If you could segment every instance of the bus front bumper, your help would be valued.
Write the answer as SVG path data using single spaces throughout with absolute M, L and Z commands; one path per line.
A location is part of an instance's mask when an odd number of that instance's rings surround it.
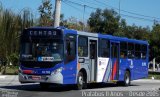
M 49 75 L 30 75 L 19 73 L 19 82 L 24 83 L 52 83 L 59 84 L 63 84 L 63 75 L 60 73 Z

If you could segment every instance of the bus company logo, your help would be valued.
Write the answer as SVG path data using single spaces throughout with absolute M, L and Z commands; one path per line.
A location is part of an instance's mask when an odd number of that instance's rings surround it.
M 54 57 L 42 57 L 42 61 L 53 61 L 54 59 Z
M 146 66 L 146 62 L 142 62 L 142 66 Z
M 133 60 L 132 59 L 128 59 L 129 62 L 130 60 L 130 66 L 128 67 L 133 68 L 134 67 L 133 62 Z
M 38 61 L 54 61 L 54 57 L 40 57 L 39 56 Z
M 53 36 L 57 35 L 57 32 L 55 31 L 43 31 L 39 30 L 41 31 L 29 31 L 29 35 L 34 36 Z

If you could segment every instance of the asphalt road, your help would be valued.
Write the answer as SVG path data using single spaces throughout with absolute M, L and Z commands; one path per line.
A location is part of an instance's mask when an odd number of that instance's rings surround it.
M 76 90 L 74 87 L 74 85 L 64 86 L 52 86 L 48 89 L 45 90 L 40 88 L 39 84 L 20 84 L 18 81 L 18 77 L 16 76 L 0 76 L 0 97 L 83 97 L 98 96 L 103 97 L 107 95 L 104 93 L 111 91 L 115 92 L 119 91 L 121 92 L 126 91 L 127 93 L 131 91 L 146 91 L 146 92 L 150 91 L 156 91 L 154 94 L 158 97 L 160 96 L 160 92 L 156 92 L 160 90 L 160 81 L 158 80 L 152 80 L 144 79 L 140 80 L 132 81 L 131 86 L 127 87 L 122 86 L 118 86 L 114 84 L 93 84 L 89 85 L 87 89 L 83 90 Z M 119 95 L 109 95 L 112 96 L 123 96 L 125 95 L 120 95 L 120 92 Z M 134 95 L 130 95 L 131 97 L 136 96 Z M 150 92 L 149 93 L 151 94 Z M 153 94 L 153 92 L 152 93 Z

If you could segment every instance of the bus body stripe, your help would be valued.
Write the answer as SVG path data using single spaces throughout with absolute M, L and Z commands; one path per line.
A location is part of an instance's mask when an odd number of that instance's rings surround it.
M 115 60 L 113 67 L 111 78 L 111 80 L 114 80 L 115 74 L 116 76 L 117 64 L 117 60 Z
M 108 72 L 109 74 L 110 67 L 109 69 L 110 65 L 110 58 L 107 64 L 105 65 L 107 65 L 103 78 L 102 82 L 103 81 L 104 82 L 108 80 L 109 75 Z M 108 76 L 107 75 L 108 73 Z

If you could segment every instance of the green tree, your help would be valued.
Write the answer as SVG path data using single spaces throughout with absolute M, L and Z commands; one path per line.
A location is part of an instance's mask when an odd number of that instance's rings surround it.
M 153 25 L 153 27 L 150 39 L 150 53 L 151 57 L 150 55 L 151 59 L 156 58 L 158 58 L 158 60 L 155 60 L 159 62 L 160 62 L 160 47 L 159 49 L 160 45 L 160 24 L 157 23 Z
M 123 19 L 121 19 L 121 22 L 119 24 L 119 31 L 113 34 L 116 36 L 125 37 L 127 37 L 133 39 L 145 40 L 149 40 L 149 33 L 151 32 L 149 27 L 136 26 L 134 23 L 132 26 L 128 25 L 127 24 L 125 20 Z
M 83 30 L 83 28 L 84 24 L 80 21 L 78 21 L 78 19 L 74 17 L 72 17 L 68 18 L 66 21 L 65 19 L 62 23 L 64 24 L 61 26 L 64 26 L 70 29 Z
M 125 19 L 121 19 L 120 24 L 119 22 L 119 27 L 118 31 L 113 34 L 113 35 L 121 37 L 127 37 L 126 33 L 127 25 L 127 24 Z
M 42 0 L 42 5 L 40 5 L 38 9 L 40 14 L 40 26 L 49 26 L 53 25 L 53 16 L 52 9 L 52 5 L 50 0 Z
M 39 6 L 38 10 L 40 14 L 40 17 L 38 25 L 41 26 L 53 26 L 54 20 L 54 11 L 52 10 L 53 8 L 52 7 L 51 0 L 42 0 L 42 5 Z M 60 26 L 64 26 L 66 22 L 64 19 L 64 14 L 61 14 L 60 17 Z
M 0 11 L 0 41 L 1 39 L 0 43 L 1 47 L 0 45 L 0 61 L 3 61 L 5 64 L 4 68 L 3 73 L 5 73 L 5 69 L 10 63 L 10 61 L 13 65 L 17 65 L 18 63 L 17 59 L 19 54 L 18 55 L 19 51 L 19 37 L 21 33 L 22 29 L 29 27 L 33 25 L 33 15 L 27 10 L 22 11 L 22 13 L 20 14 L 16 14 L 14 13 L 10 10 L 6 9 L 3 9 L 1 10 Z M 1 68 L 2 68 L 2 64 L 0 67 Z
M 107 9 L 104 10 L 98 9 L 97 8 L 96 12 L 92 12 L 88 21 L 88 25 L 90 26 L 90 30 L 93 32 L 99 32 L 113 35 L 115 32 L 118 32 L 119 26 L 119 22 L 120 18 L 118 14 L 112 9 L 111 10 Z

